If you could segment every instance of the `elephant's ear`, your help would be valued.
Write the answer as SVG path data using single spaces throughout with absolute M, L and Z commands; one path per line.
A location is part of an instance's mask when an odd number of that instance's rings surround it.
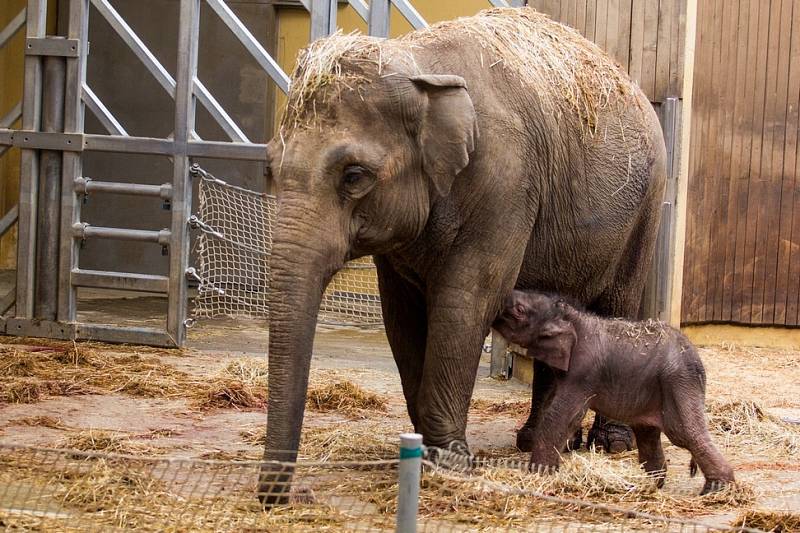
M 577 341 L 577 336 L 574 328 L 571 323 L 566 320 L 559 318 L 545 324 L 533 346 L 529 348 L 529 355 L 553 368 L 563 371 L 568 371 L 574 346 Z
M 432 181 L 438 193 L 445 197 L 449 192 L 456 175 L 468 165 L 470 155 L 474 149 L 478 134 L 476 115 L 472 101 L 467 91 L 465 80 L 461 76 L 447 75 L 420 75 L 409 78 L 419 90 L 425 93 L 427 100 L 422 110 L 419 131 L 419 141 L 422 149 L 423 169 Z

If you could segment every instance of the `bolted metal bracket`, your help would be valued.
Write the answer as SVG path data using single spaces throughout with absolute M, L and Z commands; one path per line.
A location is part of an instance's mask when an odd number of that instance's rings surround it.
M 76 58 L 80 56 L 80 41 L 77 39 L 66 39 L 62 37 L 52 36 L 39 38 L 27 38 L 26 42 L 25 51 L 25 55 L 42 56 L 54 56 Z

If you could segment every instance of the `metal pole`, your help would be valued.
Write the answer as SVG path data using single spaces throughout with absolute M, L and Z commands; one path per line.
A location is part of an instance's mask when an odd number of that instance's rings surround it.
M 390 32 L 390 0 L 371 0 L 369 6 L 369 16 L 368 33 L 372 36 L 387 38 Z
M 37 150 L 25 149 L 21 151 L 19 216 L 18 225 L 17 280 L 16 317 L 33 318 L 36 259 L 36 221 L 38 196 L 39 154 Z M 41 56 L 28 55 L 25 59 L 25 72 L 23 102 L 23 117 L 22 122 L 23 130 L 32 131 L 39 131 L 41 120 L 42 62 Z M 43 0 L 28 0 L 26 34 L 27 38 L 39 38 L 45 36 L 47 11 L 47 2 Z
M 336 9 L 338 4 L 336 0 L 311 0 L 311 9 L 310 14 L 311 20 L 310 41 L 314 41 L 320 38 L 328 36 L 335 31 L 336 25 Z
M 74 187 L 75 180 L 81 176 L 83 171 L 82 152 L 64 152 L 61 193 L 61 225 L 59 269 L 58 321 L 63 322 L 75 322 L 77 314 L 77 292 L 71 281 L 71 272 L 79 266 L 79 241 L 73 238 L 73 225 L 79 222 L 81 205 Z M 81 97 L 86 75 L 86 58 L 88 51 L 88 34 L 89 0 L 69 0 L 67 38 L 79 40 L 79 57 L 67 58 L 65 113 L 64 132 L 69 133 L 83 133 L 84 129 L 85 108 Z
M 181 346 L 185 338 L 185 321 L 188 303 L 188 289 L 185 274 L 188 267 L 190 244 L 189 221 L 192 203 L 192 187 L 189 169 L 191 163 L 188 154 L 188 142 L 194 130 L 196 103 L 193 81 L 197 74 L 200 7 L 200 0 L 181 0 L 179 26 L 178 55 L 176 74 L 176 96 L 174 136 L 175 155 L 173 159 L 173 189 L 170 255 L 169 266 L 169 283 L 167 331 L 177 346 Z
M 422 435 L 414 433 L 400 434 L 400 458 L 398 470 L 398 499 L 396 529 L 397 533 L 415 533 L 417 529 L 417 517 L 418 511 L 422 461 Z
M 504 337 L 493 330 L 491 336 L 491 349 L 490 372 L 490 377 L 501 379 L 506 379 L 510 378 L 508 370 L 509 367 L 507 351 L 508 343 Z
M 59 238 L 62 155 L 61 151 L 41 150 L 40 155 L 37 218 L 35 291 L 34 306 L 34 316 L 39 319 L 55 320 L 57 312 L 58 290 Z M 49 133 L 62 133 L 64 128 L 64 110 L 66 63 L 63 57 L 49 56 L 44 58 L 42 120 L 42 131 Z

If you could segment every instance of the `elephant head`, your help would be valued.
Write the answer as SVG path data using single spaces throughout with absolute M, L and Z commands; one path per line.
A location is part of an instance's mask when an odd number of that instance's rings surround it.
M 364 37 L 337 36 L 317 41 L 300 54 L 279 135 L 268 144 L 268 168 L 277 189 L 278 205 L 271 259 L 270 331 L 269 340 L 269 397 L 265 460 L 291 462 L 297 459 L 316 321 L 323 291 L 334 274 L 349 260 L 372 254 L 384 254 L 411 244 L 424 230 L 432 204 L 448 193 L 458 173 L 467 166 L 477 138 L 476 114 L 463 77 L 429 73 L 401 43 Z M 268 505 L 285 501 L 291 471 L 269 464 L 264 465 L 261 480 L 262 501 Z

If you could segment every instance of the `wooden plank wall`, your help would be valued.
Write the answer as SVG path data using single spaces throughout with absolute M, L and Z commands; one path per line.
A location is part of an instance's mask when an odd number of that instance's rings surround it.
M 698 3 L 698 32 L 694 74 L 692 139 L 691 143 L 682 316 L 683 323 L 727 322 L 747 324 L 800 325 L 800 159 L 798 155 L 798 111 L 800 104 L 800 0 L 706 0 Z
M 683 81 L 683 49 L 685 24 L 686 0 L 529 0 L 529 5 L 557 20 L 573 27 L 607 51 L 631 76 L 654 103 L 660 103 L 669 97 L 680 97 Z

